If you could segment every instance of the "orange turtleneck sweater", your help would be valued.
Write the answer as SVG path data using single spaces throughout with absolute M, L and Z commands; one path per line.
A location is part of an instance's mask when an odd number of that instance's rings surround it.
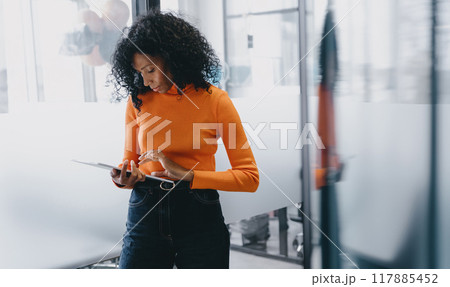
M 259 184 L 259 174 L 253 154 L 249 145 L 239 116 L 232 102 L 225 91 L 211 85 L 209 94 L 204 88 L 196 90 L 193 85 L 188 85 L 183 91 L 186 95 L 178 95 L 174 85 L 167 93 L 163 94 L 150 91 L 138 97 L 142 100 L 141 112 L 134 108 L 130 97 L 127 104 L 125 120 L 126 128 L 124 160 L 139 162 L 138 157 L 148 150 L 159 149 L 171 160 L 187 169 L 194 168 L 194 175 L 191 185 L 191 189 L 215 189 L 227 191 L 236 191 L 255 192 Z M 217 141 L 220 136 L 223 140 L 232 168 L 225 171 L 215 172 L 215 154 L 217 150 Z M 148 162 L 138 167 L 143 173 L 150 174 L 154 171 L 160 171 L 164 170 L 159 162 Z

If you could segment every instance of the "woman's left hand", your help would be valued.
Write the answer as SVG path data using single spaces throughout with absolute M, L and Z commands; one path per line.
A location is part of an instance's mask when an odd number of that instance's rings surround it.
M 156 171 L 151 173 L 151 175 L 161 177 L 167 177 L 175 179 L 181 179 L 185 181 L 192 181 L 194 174 L 194 172 L 183 167 L 174 162 L 165 156 L 161 151 L 155 150 L 151 150 L 146 152 L 139 157 L 139 165 L 145 164 L 150 161 L 159 161 L 164 169 L 164 171 Z

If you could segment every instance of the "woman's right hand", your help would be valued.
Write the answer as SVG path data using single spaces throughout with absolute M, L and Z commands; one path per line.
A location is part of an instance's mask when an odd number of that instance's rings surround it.
M 112 178 L 113 181 L 117 184 L 123 186 L 122 188 L 131 189 L 132 189 L 137 182 L 144 182 L 145 180 L 145 174 L 139 170 L 139 169 L 136 165 L 132 159 L 131 162 L 131 175 L 127 177 L 127 174 L 128 160 L 124 160 L 122 168 L 120 172 L 116 169 L 112 169 L 110 174 Z

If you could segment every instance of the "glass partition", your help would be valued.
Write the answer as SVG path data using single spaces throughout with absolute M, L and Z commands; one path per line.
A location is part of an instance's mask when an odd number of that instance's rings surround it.
M 450 12 L 450 2 L 446 1 L 438 1 L 436 36 L 437 65 L 438 85 L 438 99 L 439 103 L 437 111 L 438 116 L 437 121 L 438 160 L 437 191 L 437 205 L 436 207 L 438 220 L 436 225 L 437 233 L 437 243 L 436 250 L 438 250 L 438 268 L 450 268 L 450 247 L 448 243 L 450 236 L 450 209 L 448 208 L 450 201 L 450 180 L 448 176 L 450 169 L 449 160 L 450 162 L 450 152 L 448 148 L 450 145 L 450 133 L 448 127 L 450 123 L 450 55 L 448 52 L 450 48 L 450 19 L 448 16 Z
M 359 267 L 398 268 L 425 268 L 429 262 L 428 239 L 428 203 L 430 190 L 431 123 L 430 95 L 431 45 L 431 1 L 362 1 L 355 7 L 356 1 L 333 1 L 336 5 L 329 5 L 327 1 L 315 1 L 315 39 L 321 40 L 324 18 L 327 11 L 334 11 L 334 22 L 339 24 L 336 28 L 338 75 L 333 95 L 336 132 L 337 152 L 340 162 L 344 166 L 341 180 L 334 184 L 336 189 L 337 225 L 341 247 Z M 317 94 L 310 98 L 313 121 L 318 118 L 319 100 Z M 343 267 L 355 267 L 345 256 L 341 256 Z

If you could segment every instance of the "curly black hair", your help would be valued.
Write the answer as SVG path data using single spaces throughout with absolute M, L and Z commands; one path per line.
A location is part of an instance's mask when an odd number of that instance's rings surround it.
M 127 36 L 123 36 L 118 42 L 112 58 L 112 72 L 113 80 L 118 99 L 131 95 L 134 107 L 140 111 L 142 100 L 137 96 L 151 90 L 144 83 L 140 75 L 132 66 L 133 58 L 136 53 L 145 54 L 155 57 L 162 57 L 173 77 L 172 80 L 179 89 L 177 93 L 182 94 L 181 90 L 189 84 L 193 84 L 196 89 L 202 88 L 208 91 L 211 85 L 209 82 L 219 78 L 220 72 L 220 62 L 211 46 L 199 30 L 184 20 L 172 13 L 163 13 L 152 9 L 148 14 L 139 18 L 128 30 Z M 124 88 L 128 95 L 120 95 Z

